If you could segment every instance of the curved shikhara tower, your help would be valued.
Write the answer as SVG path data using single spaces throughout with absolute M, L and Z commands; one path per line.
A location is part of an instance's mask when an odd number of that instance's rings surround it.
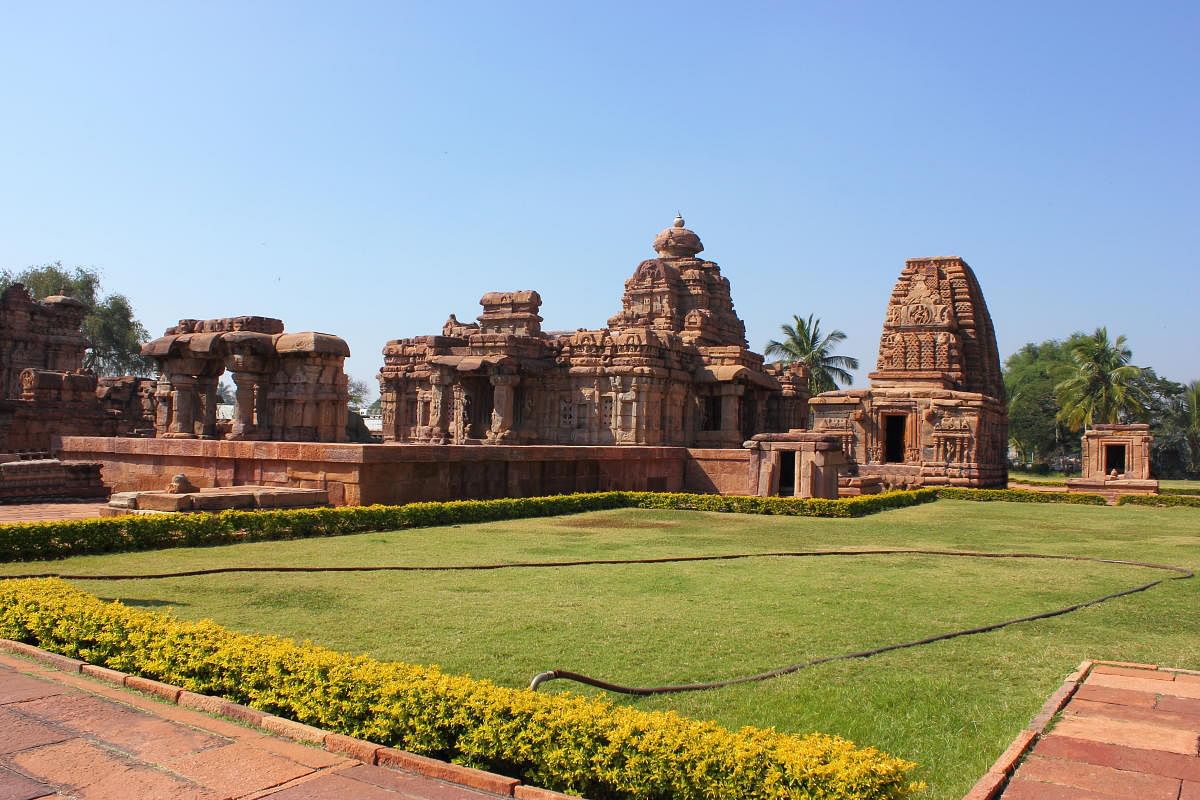
M 968 263 L 957 256 L 908 259 L 894 289 L 885 316 L 876 371 L 870 373 L 871 389 L 828 392 L 810 400 L 814 430 L 840 435 L 847 455 L 863 477 L 877 477 L 888 487 L 951 485 L 978 487 L 1007 485 L 1007 415 L 1001 369 L 993 326 L 978 280 Z

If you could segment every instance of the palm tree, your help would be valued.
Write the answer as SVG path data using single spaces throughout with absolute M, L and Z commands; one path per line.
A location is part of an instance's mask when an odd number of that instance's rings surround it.
M 1143 369 L 1129 364 L 1132 354 L 1123 335 L 1110 343 L 1106 327 L 1100 327 L 1090 336 L 1080 337 L 1072 343 L 1069 350 L 1071 375 L 1056 385 L 1055 390 L 1060 408 L 1057 419 L 1074 431 L 1097 424 L 1109 424 L 1121 422 L 1123 418 L 1144 418 L 1147 413 L 1147 400 L 1143 379 Z
M 1189 471 L 1194 474 L 1200 473 L 1200 379 L 1185 385 L 1182 398 L 1184 431 L 1189 446 L 1190 458 Z
M 783 341 L 770 340 L 764 350 L 766 356 L 784 364 L 802 363 L 808 367 L 811 394 L 816 395 L 822 392 L 836 390 L 840 384 L 851 384 L 853 377 L 849 370 L 857 370 L 860 364 L 856 358 L 831 354 L 837 345 L 846 340 L 846 333 L 835 329 L 823 337 L 820 328 L 820 320 L 810 315 L 806 320 L 794 315 L 794 325 L 785 324 L 780 327 L 784 337 Z

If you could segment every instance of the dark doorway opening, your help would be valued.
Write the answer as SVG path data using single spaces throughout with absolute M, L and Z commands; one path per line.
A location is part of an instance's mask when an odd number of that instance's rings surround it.
M 1126 445 L 1105 445 L 1105 474 L 1110 474 L 1114 470 L 1119 474 L 1124 474 L 1126 471 Z
M 885 417 L 885 463 L 904 463 L 906 447 L 906 415 L 890 415 Z
M 464 424 L 466 428 L 465 434 L 467 438 L 478 439 L 485 439 L 491 424 L 491 417 L 494 406 L 494 388 L 488 378 L 484 377 L 480 378 L 471 377 L 463 379 L 463 385 L 466 392 L 466 403 Z
M 758 406 L 757 400 L 751 393 L 747 392 L 742 398 L 740 420 L 741 433 L 743 440 L 748 440 L 758 432 L 757 428 Z
M 794 495 L 796 472 L 796 452 L 783 451 L 779 453 L 779 481 L 778 492 L 779 496 L 789 497 Z

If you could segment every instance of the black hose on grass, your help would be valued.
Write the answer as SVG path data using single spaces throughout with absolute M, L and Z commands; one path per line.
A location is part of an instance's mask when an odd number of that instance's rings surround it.
M 1192 569 L 1173 565 L 1060 554 L 980 552 L 933 549 L 887 549 L 792 551 L 630 559 L 598 559 L 548 562 L 506 562 L 487 564 L 411 566 L 401 565 L 314 567 L 260 566 L 224 567 L 173 572 L 116 575 L 48 573 L 0 576 L 4 579 L 52 578 L 103 581 L 150 580 L 235 573 L 318 573 L 390 571 L 403 572 L 473 571 L 676 563 L 768 558 L 837 557 L 895 555 L 923 555 L 972 558 L 1061 560 L 1129 566 L 1173 572 L 1175 575 L 1059 608 L 1003 621 L 850 653 L 820 657 L 763 672 L 716 681 L 649 687 L 636 687 L 613 683 L 572 671 L 556 669 L 540 673 L 533 678 L 529 688 L 535 690 L 550 680 L 568 680 L 612 692 L 640 696 L 710 690 L 776 678 L 824 663 L 870 657 L 897 650 L 921 646 L 960 637 L 990 632 L 1021 623 L 1057 617 L 1111 600 L 1148 590 L 1169 580 L 1194 578 Z

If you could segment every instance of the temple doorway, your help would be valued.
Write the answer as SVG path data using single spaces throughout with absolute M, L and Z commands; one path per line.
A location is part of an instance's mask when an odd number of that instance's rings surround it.
M 885 419 L 885 463 L 904 463 L 906 447 L 906 425 L 907 415 L 887 415 Z
M 796 466 L 797 454 L 793 451 L 783 451 L 778 454 L 779 460 L 779 476 L 778 495 L 785 497 L 794 496 L 796 475 Z
M 1115 470 L 1118 475 L 1122 475 L 1126 473 L 1126 455 L 1127 449 L 1125 445 L 1119 445 L 1109 444 L 1105 446 L 1105 463 L 1104 470 L 1105 474 L 1110 474 Z

